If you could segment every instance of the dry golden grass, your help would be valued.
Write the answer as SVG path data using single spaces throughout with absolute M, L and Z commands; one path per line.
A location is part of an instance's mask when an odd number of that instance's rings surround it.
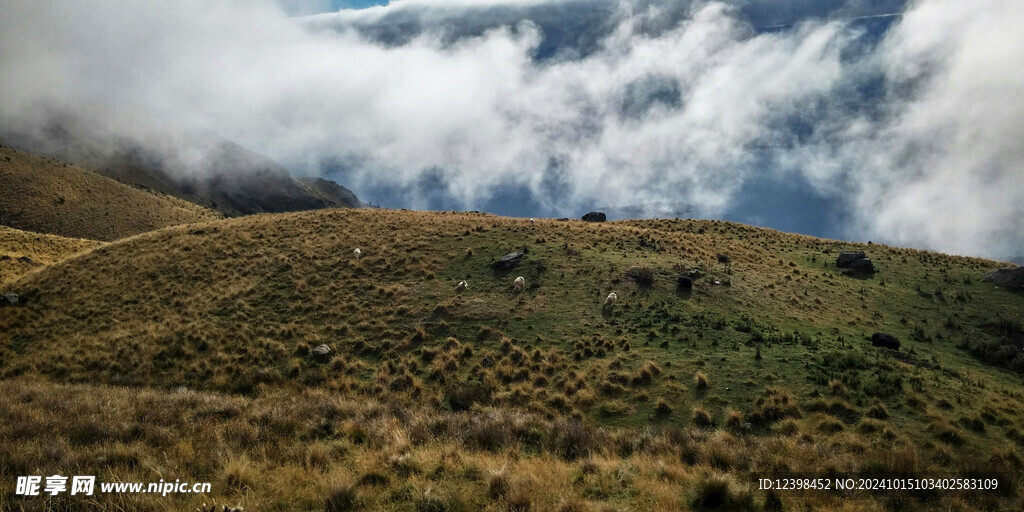
M 51 159 L 0 146 L 0 224 L 24 230 L 70 237 L 109 241 L 168 226 L 204 221 L 220 218 L 220 214 L 198 205 L 167 195 L 137 189 L 82 168 Z
M 134 453 L 138 461 L 118 475 L 177 474 L 214 481 L 218 500 L 255 509 L 325 509 L 357 506 L 365 510 L 606 510 L 685 510 L 721 498 L 739 508 L 759 508 L 774 499 L 749 487 L 764 472 L 885 470 L 921 475 L 940 469 L 996 468 L 1010 486 L 1019 480 L 1024 401 L 1020 377 L 1002 366 L 984 364 L 959 346 L 966 341 L 998 342 L 1024 313 L 1024 296 L 977 281 L 994 262 L 875 245 L 839 243 L 717 221 L 529 222 L 486 215 L 375 210 L 330 210 L 239 218 L 173 227 L 111 243 L 18 280 L 10 288 L 28 300 L 0 316 L 0 396 L 1 425 L 11 454 L 3 466 L 22 471 L 52 461 L 94 469 L 102 457 Z M 975 505 L 996 508 L 1021 499 L 1018 488 L 976 499 L 954 494 L 917 497 L 903 507 L 969 510 Z M 788 508 L 876 510 L 888 503 L 880 496 L 849 502 L 823 494 L 781 497 Z M 847 248 L 867 250 L 882 272 L 866 280 L 844 276 L 832 265 L 837 251 Z M 897 355 L 872 347 L 866 338 L 877 329 L 893 333 L 905 343 Z M 529 254 L 514 272 L 495 272 L 490 262 L 526 245 Z M 56 432 L 64 452 L 40 453 L 44 432 Z M 675 278 L 694 269 L 694 289 L 677 291 Z M 620 297 L 613 311 L 600 307 L 610 290 Z M 508 286 L 519 274 L 529 285 L 520 295 Z M 321 343 L 333 349 L 326 359 L 313 354 Z M 139 498 L 139 508 L 159 508 L 159 503 Z M 729 270 L 718 261 L 718 254 L 729 255 Z
M 10 283 L 27 274 L 75 255 L 105 244 L 99 241 L 28 232 L 0 225 L 0 286 Z
M 213 483 L 210 495 L 173 494 L 166 497 L 125 494 L 98 495 L 85 499 L 64 494 L 54 498 L 0 496 L 0 510 L 191 510 L 204 503 L 226 504 L 252 510 L 483 510 L 494 511 L 519 510 L 763 510 L 775 502 L 787 509 L 879 511 L 892 500 L 881 494 L 863 493 L 854 501 L 826 492 L 775 495 L 756 490 L 755 479 L 779 471 L 883 471 L 909 478 L 940 470 L 966 473 L 974 468 L 972 459 L 926 460 L 927 452 L 902 440 L 862 442 L 848 432 L 799 440 L 786 435 L 734 435 L 724 431 L 671 428 L 658 433 L 628 428 L 610 430 L 503 409 L 457 413 L 411 408 L 314 389 L 251 398 L 183 390 L 168 392 L 85 385 L 60 385 L 11 379 L 0 381 L 0 479 L 11 483 L 18 475 L 95 473 L 99 482 L 150 482 L 160 478 Z M 902 503 L 914 510 L 979 510 L 1014 503 L 1019 490 L 976 494 L 930 492 Z M 975 456 L 1008 482 L 1019 477 L 1020 460 L 1001 449 Z M 844 446 L 860 445 L 853 453 Z

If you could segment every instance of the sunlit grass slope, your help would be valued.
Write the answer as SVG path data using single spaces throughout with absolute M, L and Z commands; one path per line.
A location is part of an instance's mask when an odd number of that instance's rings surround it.
M 700 509 L 703 492 L 720 492 L 732 510 L 773 508 L 778 497 L 750 490 L 749 480 L 770 470 L 887 470 L 915 476 L 933 469 L 1000 472 L 1011 486 L 983 498 L 938 494 L 893 502 L 882 496 L 848 502 L 824 495 L 783 497 L 784 503 L 871 510 L 889 506 L 958 509 L 1001 506 L 1019 499 L 1024 390 L 1012 348 L 1023 331 L 1024 295 L 979 281 L 995 262 L 868 244 L 848 244 L 716 221 L 658 220 L 603 223 L 510 219 L 484 215 L 373 210 L 330 210 L 239 218 L 168 228 L 107 245 L 7 285 L 27 301 L 0 316 L 0 373 L 8 382 L 4 410 L 10 420 L 0 436 L 11 450 L 6 466 L 22 470 L 54 464 L 31 450 L 13 448 L 21 437 L 43 445 L 35 431 L 57 432 L 66 462 L 88 466 L 121 452 L 112 474 L 147 474 L 146 468 L 221 481 L 219 500 L 263 509 L 322 508 L 330 492 L 350 492 L 357 505 L 369 510 L 537 510 Z M 833 262 L 839 250 L 866 250 L 880 273 L 860 278 L 843 275 Z M 872 347 L 866 338 L 876 331 L 891 333 L 903 342 L 898 353 Z M 520 267 L 504 273 L 490 267 L 497 257 L 526 248 Z M 179 412 L 162 420 L 145 412 L 148 403 Z M 310 352 L 323 343 L 334 357 L 320 361 Z M 694 277 L 691 292 L 676 288 L 681 274 Z M 149 389 L 141 397 L 110 385 Z M 510 285 L 520 274 L 527 282 L 521 294 Z M 619 295 L 614 308 L 601 308 L 607 294 Z M 432 495 L 447 508 L 426 508 Z M 99 403 L 116 404 L 117 414 L 103 411 Z
M 0 146 L 0 224 L 24 230 L 73 237 L 108 241 L 168 226 L 215 219 L 221 217 L 218 213 L 198 205 L 167 195 L 134 188 L 88 170 L 58 161 Z
M 27 232 L 0 225 L 0 286 L 12 282 L 24 275 L 82 252 L 103 245 L 103 242 L 76 238 L 67 238 L 59 236 Z

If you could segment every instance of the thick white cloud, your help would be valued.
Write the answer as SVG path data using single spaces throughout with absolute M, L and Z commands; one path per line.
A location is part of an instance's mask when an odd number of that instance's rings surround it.
M 527 186 L 553 210 L 569 214 L 586 205 L 690 204 L 708 216 L 727 210 L 753 173 L 797 174 L 851 207 L 847 235 L 970 254 L 1007 254 L 1024 249 L 1021 219 L 1024 93 L 1024 1 L 984 0 L 969 3 L 925 0 L 912 5 L 879 46 L 856 58 L 858 31 L 842 20 L 808 22 L 781 32 L 757 33 L 726 4 L 695 5 L 684 22 L 651 32 L 663 15 L 659 2 L 622 3 L 617 27 L 583 58 L 558 57 L 538 63 L 532 56 L 542 39 L 541 29 L 529 23 L 500 27 L 453 41 L 429 29 L 400 44 L 388 45 L 366 39 L 350 23 L 402 10 L 473 16 L 476 8 L 523 7 L 513 0 L 401 0 L 389 6 L 304 19 L 290 18 L 276 1 L 132 1 L 44 2 L 8 0 L 0 11 L 0 125 L 5 130 L 38 130 L 53 112 L 68 111 L 87 116 L 105 129 L 122 134 L 209 130 L 266 154 L 300 171 L 315 172 L 323 159 L 358 159 L 350 186 L 408 185 L 429 169 L 443 168 L 452 195 L 470 206 L 509 181 Z M 872 74 L 886 77 L 870 114 L 843 104 L 848 85 Z M 794 117 L 813 124 L 813 136 L 795 143 L 788 123 Z M 760 147 L 778 147 L 776 166 L 755 165 Z M 548 194 L 552 161 L 560 162 L 560 193 Z M 410 196 L 411 206 L 426 205 Z

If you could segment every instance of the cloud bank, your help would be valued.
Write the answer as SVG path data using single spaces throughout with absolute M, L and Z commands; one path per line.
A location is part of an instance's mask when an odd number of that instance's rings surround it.
M 789 2 L 783 10 L 766 1 L 714 2 L 535 0 L 400 0 L 383 7 L 295 18 L 274 1 L 91 1 L 46 3 L 12 0 L 0 12 L 0 130 L 42 137 L 56 115 L 88 119 L 92 133 L 147 139 L 168 152 L 181 151 L 162 133 L 215 133 L 274 158 L 299 173 L 331 175 L 369 201 L 412 208 L 459 207 L 532 215 L 571 216 L 598 205 L 651 215 L 693 214 L 713 217 L 743 210 L 745 219 L 772 218 L 771 212 L 756 212 L 768 184 L 798 184 L 807 203 L 782 205 L 793 215 L 833 218 L 828 234 L 969 254 L 1003 256 L 1024 253 L 1024 122 L 1024 3 L 1013 0 L 887 2 Z

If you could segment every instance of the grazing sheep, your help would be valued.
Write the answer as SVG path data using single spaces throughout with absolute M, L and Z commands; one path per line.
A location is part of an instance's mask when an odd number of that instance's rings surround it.
M 468 289 L 468 285 L 467 281 L 463 280 L 464 281 L 461 281 L 457 284 L 456 289 L 458 291 L 463 291 Z
M 525 285 L 525 281 L 524 277 L 520 276 L 513 281 L 512 286 L 516 292 L 521 292 Z
M 358 248 L 357 248 L 353 251 L 353 255 L 355 259 L 360 259 L 362 253 L 360 249 Z
M 617 295 L 615 292 L 611 292 L 607 297 L 604 302 L 604 307 L 609 308 L 614 306 L 617 300 Z

